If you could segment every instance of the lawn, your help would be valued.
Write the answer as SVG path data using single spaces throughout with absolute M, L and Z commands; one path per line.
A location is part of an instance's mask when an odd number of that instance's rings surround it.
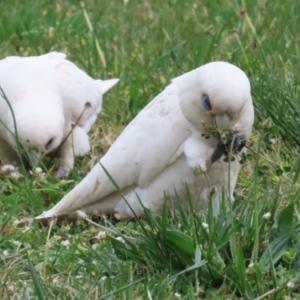
M 0 12 L 0 59 L 12 55 L 37 55 L 52 51 L 65 52 L 72 61 L 94 78 L 119 77 L 121 82 L 104 96 L 103 109 L 90 134 L 92 150 L 85 157 L 76 159 L 75 168 L 66 180 L 58 180 L 51 175 L 51 162 L 45 157 L 45 175 L 29 172 L 18 178 L 2 172 L 0 178 L 0 299 L 250 299 L 300 299 L 300 174 L 299 138 L 300 124 L 299 77 L 300 3 L 293 0 L 254 1 L 204 0 L 151 0 L 147 1 L 127 0 L 87 0 L 83 4 L 78 1 L 13 0 L 2 2 Z M 177 210 L 156 215 L 146 210 L 145 218 L 132 222 L 116 222 L 108 216 L 95 221 L 89 219 L 59 226 L 54 221 L 47 227 L 41 227 L 34 218 L 60 200 L 97 162 L 122 130 L 148 102 L 164 88 L 174 77 L 213 60 L 223 60 L 235 64 L 245 71 L 251 82 L 256 117 L 254 130 L 248 145 L 249 150 L 235 190 L 236 201 L 230 205 L 224 196 L 219 216 L 214 217 L 211 207 L 200 215 L 184 212 L 179 205 Z

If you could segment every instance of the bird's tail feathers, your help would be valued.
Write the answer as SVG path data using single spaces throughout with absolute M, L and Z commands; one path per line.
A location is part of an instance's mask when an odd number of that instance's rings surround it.
M 76 202 L 76 198 L 66 198 L 70 193 L 72 195 L 73 190 L 65 197 L 51 209 L 36 217 L 36 219 L 48 219 L 54 217 L 59 217 L 59 219 L 76 219 L 79 217 L 79 213 L 76 211 L 83 211 L 89 215 L 94 213 L 103 214 L 111 214 L 115 212 L 115 208 L 120 201 L 121 201 L 122 197 L 118 192 L 114 192 L 107 196 L 101 199 L 95 201 L 85 206 L 83 202 L 82 205 L 76 208 L 72 207 L 71 203 Z
M 54 52 L 51 52 L 44 55 L 46 56 L 51 60 L 61 60 L 65 59 L 67 55 L 65 53 L 53 51 Z
M 74 211 L 83 209 L 97 202 L 100 208 L 101 206 L 102 200 L 105 201 L 105 199 L 109 198 L 111 194 L 114 194 L 115 189 L 107 176 L 100 165 L 101 164 L 97 164 L 85 178 L 66 195 L 52 208 L 36 218 L 39 219 L 50 218 L 54 216 L 65 215 L 69 213 Z M 106 213 L 106 208 L 104 211 L 100 210 L 101 212 Z M 119 202 L 121 198 L 119 195 Z
M 103 95 L 105 93 L 115 85 L 118 83 L 119 79 L 117 78 L 112 78 L 114 79 L 103 80 L 99 80 L 101 79 L 96 80 L 96 83 L 99 85 Z

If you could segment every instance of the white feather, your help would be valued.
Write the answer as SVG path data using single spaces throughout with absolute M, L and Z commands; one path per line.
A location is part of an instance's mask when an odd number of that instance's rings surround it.
M 207 133 L 203 122 L 209 125 L 214 125 L 215 121 L 202 106 L 201 101 L 203 94 L 209 95 L 212 107 L 220 114 L 230 114 L 230 121 L 227 129 L 231 130 L 238 123 L 242 133 L 249 137 L 252 127 L 254 115 L 249 82 L 245 74 L 239 69 L 231 64 L 220 62 L 213 62 L 174 79 L 168 87 L 145 107 L 125 129 L 100 161 L 84 179 L 59 202 L 51 209 L 37 218 L 45 218 L 71 214 L 80 208 L 90 214 L 95 210 L 101 213 L 110 213 L 117 212 L 122 218 L 126 219 L 134 217 L 132 210 L 139 216 L 143 213 L 139 200 L 147 207 L 156 212 L 162 210 L 165 194 L 169 200 L 168 206 L 173 207 L 173 197 L 177 192 L 182 200 L 182 206 L 188 209 L 188 204 L 186 192 L 187 186 L 194 202 L 196 211 L 202 209 L 211 194 L 214 207 L 218 207 L 222 186 L 230 192 L 231 199 L 241 165 L 237 159 L 231 163 L 230 176 L 230 183 L 228 183 L 228 164 L 221 158 L 212 165 L 211 158 L 218 141 L 212 137 L 207 139 L 201 135 Z M 113 185 L 101 166 L 106 169 L 121 189 L 131 208 L 127 204 L 123 197 L 117 193 Z
M 33 57 L 8 57 L 0 61 L 0 85 L 8 99 L 13 109 L 17 124 L 17 128 L 20 141 L 25 147 L 34 149 L 38 152 L 46 154 L 54 153 L 63 159 L 65 167 L 60 169 L 66 175 L 73 166 L 74 160 L 74 155 L 85 155 L 90 148 L 87 133 L 96 120 L 97 114 L 101 111 L 103 94 L 118 82 L 118 79 L 102 80 L 94 80 L 67 59 L 65 53 L 52 52 L 44 55 Z M 10 133 L 15 133 L 12 114 L 4 98 L 0 96 L 0 117 L 3 124 L 0 124 L 0 138 L 7 142 L 0 144 L 0 155 L 6 160 L 11 160 L 9 153 L 12 149 L 8 150 L 8 145 L 12 148 L 16 147 L 15 137 Z

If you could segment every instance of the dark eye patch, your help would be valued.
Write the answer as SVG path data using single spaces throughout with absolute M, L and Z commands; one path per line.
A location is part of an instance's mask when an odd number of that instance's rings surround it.
M 206 94 L 205 93 L 202 97 L 201 101 L 204 108 L 208 111 L 212 110 L 212 108 L 210 102 L 209 96 Z
M 47 143 L 45 146 L 45 149 L 48 150 L 52 148 L 53 140 L 53 138 L 51 138 Z

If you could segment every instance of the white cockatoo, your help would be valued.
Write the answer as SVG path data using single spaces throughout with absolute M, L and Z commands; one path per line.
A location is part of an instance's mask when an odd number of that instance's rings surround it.
M 102 107 L 102 95 L 117 83 L 119 79 L 101 80 L 94 80 L 74 64 L 67 60 L 65 53 L 52 52 L 41 56 L 23 57 L 8 57 L 0 61 L 0 157 L 11 162 L 17 160 L 17 154 L 12 150 L 17 148 L 14 118 L 16 122 L 17 132 L 19 141 L 31 160 L 36 161 L 40 155 L 51 155 L 60 157 L 62 161 L 57 176 L 66 176 L 74 163 L 74 155 L 84 156 L 90 149 L 88 133 Z M 8 100 L 11 107 L 7 104 Z
M 167 198 L 167 207 L 173 207 L 172 195 L 178 194 L 185 209 L 189 208 L 187 197 L 187 187 L 194 202 L 195 211 L 200 211 L 208 199 L 214 202 L 214 206 L 218 207 L 223 190 L 227 191 L 228 199 L 233 200 L 233 193 L 241 165 L 238 156 L 251 132 L 254 119 L 254 111 L 250 91 L 250 83 L 244 72 L 234 65 L 224 62 L 211 62 L 172 80 L 171 84 L 148 104 L 124 130 L 101 160 L 81 182 L 76 186 L 59 202 L 50 210 L 36 218 L 40 219 L 61 216 L 73 217 L 81 210 L 87 213 L 115 213 L 120 219 L 129 219 L 143 214 L 143 206 L 159 213 Z M 224 161 L 224 156 L 230 149 L 238 157 L 230 163 Z M 107 174 L 111 176 L 122 192 L 123 196 L 118 193 L 114 185 Z M 224 141 L 215 134 L 219 131 L 226 133 Z

